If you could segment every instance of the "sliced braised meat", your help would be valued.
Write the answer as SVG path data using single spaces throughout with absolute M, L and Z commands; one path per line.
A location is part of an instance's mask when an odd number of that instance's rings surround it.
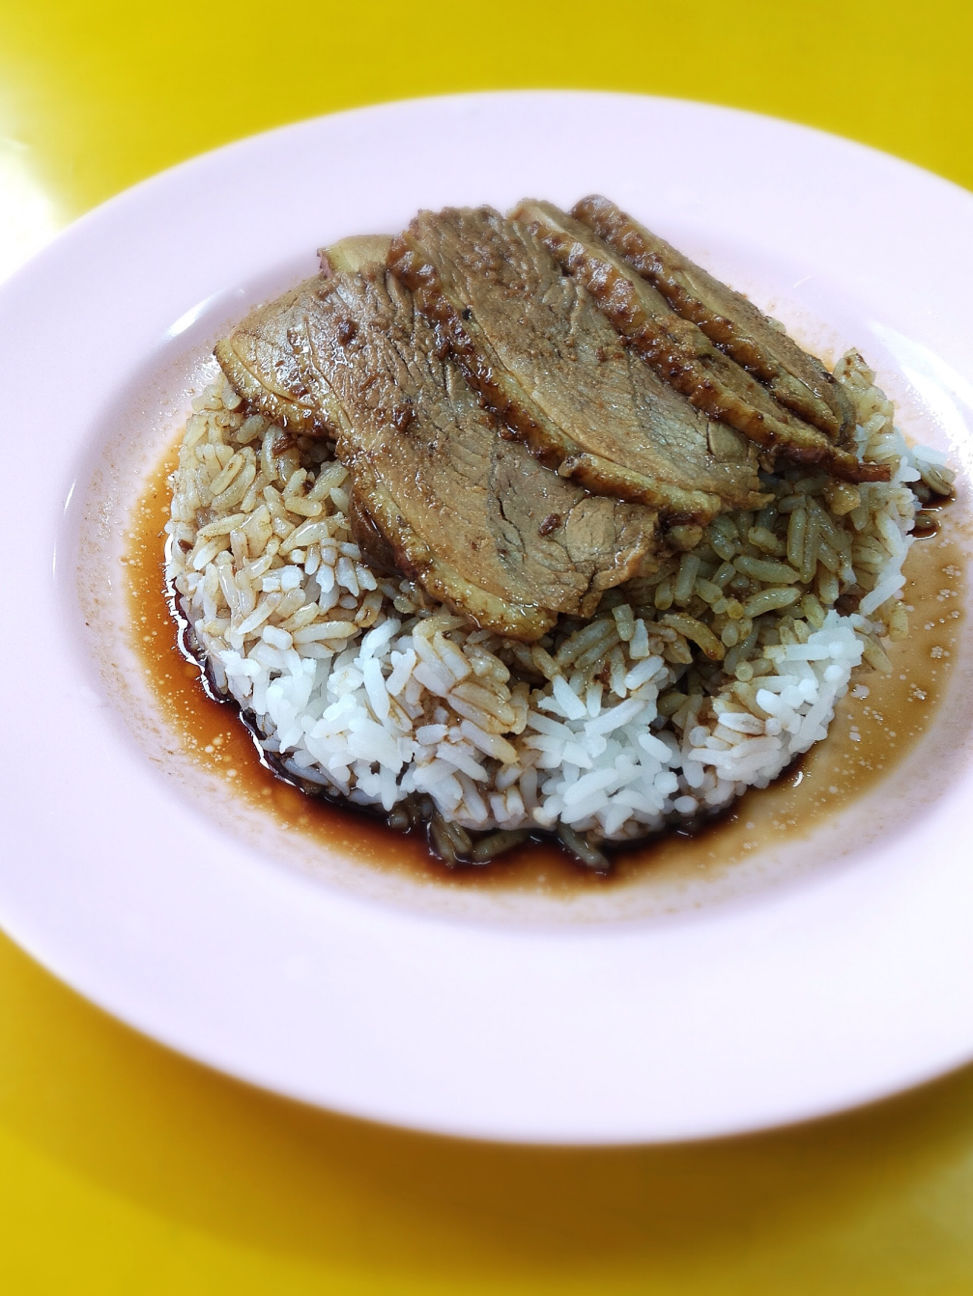
M 584 199 L 573 208 L 573 216 L 584 222 L 657 288 L 678 314 L 695 322 L 714 343 L 764 382 L 781 403 L 846 447 L 850 442 L 854 426 L 853 410 L 845 392 L 821 363 L 806 352 L 744 296 L 728 287 L 604 198 L 596 195 Z
M 352 475 L 352 528 L 373 564 L 414 577 L 429 594 L 488 628 L 529 642 L 542 636 L 560 616 L 589 617 L 606 590 L 653 569 L 667 527 L 765 503 L 757 467 L 779 457 L 817 464 L 851 481 L 882 479 L 884 467 L 863 463 L 780 397 L 796 383 L 818 397 L 817 387 L 796 377 L 786 344 L 763 349 L 747 313 L 717 318 L 716 306 L 738 298 L 602 200 L 588 199 L 578 220 L 545 203 L 525 202 L 511 220 L 488 208 L 421 213 L 401 237 L 352 237 L 322 252 L 322 273 L 250 315 L 215 351 L 228 379 L 247 403 L 297 433 L 328 436 Z M 714 345 L 692 313 L 722 332 Z M 602 239 L 592 223 L 597 216 L 615 242 Z M 648 250 L 663 268 L 648 275 Z M 689 308 L 690 286 L 705 286 Z M 776 345 L 782 336 L 764 319 Z
M 564 270 L 582 282 L 615 327 L 660 375 L 710 416 L 728 423 L 773 456 L 821 466 L 837 477 L 856 482 L 887 476 L 887 468 L 862 463 L 853 453 L 837 446 L 828 436 L 777 401 L 772 392 L 735 361 L 716 347 L 695 323 L 676 314 L 657 288 L 585 225 L 548 203 L 528 200 L 511 214 L 536 233 Z
M 338 273 L 308 283 L 282 300 L 283 314 L 275 321 L 273 305 L 255 313 L 219 352 L 235 358 L 242 344 L 248 355 L 271 360 L 266 376 L 276 385 L 278 372 L 295 369 L 316 429 L 334 435 L 338 455 L 352 474 L 356 530 L 369 554 L 417 580 L 433 597 L 463 612 L 482 626 L 525 641 L 539 638 L 561 614 L 587 617 L 594 611 L 603 591 L 648 568 L 656 544 L 657 516 L 642 506 L 593 497 L 540 464 L 521 443 L 503 438 L 495 418 L 484 409 L 401 284 L 374 265 L 360 274 Z M 224 368 L 235 387 L 236 363 Z M 248 367 L 247 384 L 259 381 Z
M 448 359 L 428 322 L 416 311 L 409 290 L 382 271 L 340 277 L 308 322 L 308 340 L 313 366 L 324 378 L 344 412 L 337 441 L 338 455 L 352 471 L 355 496 L 397 556 L 397 567 L 414 575 L 432 595 L 463 609 L 482 625 L 522 639 L 538 638 L 560 614 L 591 616 L 604 590 L 632 577 L 655 547 L 657 517 L 649 510 L 615 500 L 595 499 L 539 464 L 521 444 L 502 438 L 496 420 L 482 408 L 457 367 Z M 350 318 L 358 326 L 350 339 L 343 324 Z
M 321 281 L 316 278 L 304 282 L 275 300 L 254 310 L 229 336 L 217 343 L 214 353 L 229 382 L 249 407 L 296 433 L 312 434 L 324 431 L 315 397 L 304 381 L 298 356 L 297 348 L 303 335 L 307 303 Z
M 753 508 L 763 501 L 753 448 L 730 429 L 707 418 L 631 352 L 581 284 L 563 273 L 547 249 L 524 226 L 505 219 L 490 208 L 421 213 L 391 247 L 388 266 L 412 291 L 486 404 L 545 462 L 592 491 L 643 502 L 660 510 L 669 521 L 705 521 L 727 508 Z
M 321 276 L 308 280 L 252 312 L 230 337 L 218 342 L 214 353 L 231 384 L 248 405 L 291 431 L 302 434 L 329 434 L 313 396 L 302 375 L 300 352 L 305 343 L 305 316 L 308 303 L 323 279 L 373 263 L 384 264 L 391 238 L 383 235 L 347 237 L 319 252 Z

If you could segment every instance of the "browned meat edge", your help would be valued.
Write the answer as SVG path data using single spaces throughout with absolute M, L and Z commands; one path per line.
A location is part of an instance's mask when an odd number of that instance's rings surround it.
M 352 528 L 372 558 L 418 582 L 430 595 L 485 627 L 517 639 L 533 641 L 553 626 L 559 613 L 587 616 L 593 613 L 603 591 L 644 569 L 657 542 L 655 515 L 641 506 L 592 496 L 537 463 L 523 446 L 500 437 L 500 427 L 438 350 L 433 335 L 400 284 L 389 297 L 381 290 L 385 269 L 373 263 L 363 274 L 336 271 L 337 255 L 328 259 L 327 277 L 313 279 L 255 311 L 216 350 L 222 369 L 247 406 L 275 419 L 284 411 L 295 426 L 294 404 L 300 399 L 300 430 L 331 436 L 352 477 Z M 496 500 L 485 514 L 476 502 L 488 482 L 466 478 L 461 465 L 479 461 L 503 484 L 483 497 Z M 451 458 L 452 417 L 474 440 Z M 496 550 L 506 556 L 484 567 L 480 556 Z M 392 463 L 405 465 L 398 488 Z M 456 527 L 444 526 L 440 515 L 455 518 Z M 412 417 L 396 419 L 400 407 Z M 473 553 L 472 575 L 465 571 Z
M 768 385 L 777 400 L 847 448 L 855 428 L 852 406 L 840 385 L 822 364 L 779 329 L 749 299 L 724 284 L 602 196 L 592 194 L 575 205 L 571 214 L 588 226 L 658 289 L 677 313 L 697 324 L 710 340 Z
M 719 469 L 720 485 L 713 473 L 714 460 L 709 450 L 700 466 L 714 478 L 703 487 L 679 484 L 665 477 L 655 477 L 594 451 L 575 438 L 575 430 L 552 420 L 531 393 L 530 381 L 510 372 L 500 361 L 480 323 L 454 294 L 445 290 L 435 259 L 424 245 L 422 231 L 429 223 L 447 219 L 472 222 L 482 218 L 494 231 L 505 226 L 535 247 L 556 282 L 560 273 L 547 252 L 531 236 L 489 209 L 420 214 L 404 234 L 392 242 L 388 262 L 391 271 L 410 288 L 421 311 L 434 322 L 439 335 L 487 406 L 496 413 L 513 435 L 524 441 L 541 461 L 597 493 L 638 501 L 660 510 L 667 522 L 705 522 L 727 507 L 759 507 L 764 499 L 751 469 L 752 481 L 744 488 L 744 463 L 740 463 L 735 481 L 729 464 Z M 505 302 L 507 331 L 523 328 L 510 313 L 529 308 L 530 288 L 525 297 Z M 685 406 L 687 430 L 701 418 L 697 411 Z M 477 258 L 488 254 L 477 248 Z M 725 429 L 727 438 L 736 434 Z
M 888 466 L 860 461 L 854 453 L 837 446 L 820 431 L 777 403 L 769 391 L 732 359 L 714 347 L 694 322 L 675 316 L 657 290 L 585 226 L 546 203 L 527 201 L 514 210 L 514 217 L 529 223 L 564 269 L 583 284 L 618 331 L 641 357 L 690 401 L 712 417 L 725 421 L 773 456 L 818 467 L 843 480 L 854 482 L 888 480 Z

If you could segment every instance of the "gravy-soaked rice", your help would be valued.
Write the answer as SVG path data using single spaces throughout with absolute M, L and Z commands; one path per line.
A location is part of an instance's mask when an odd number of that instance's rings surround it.
M 607 592 L 596 617 L 584 624 L 564 620 L 538 644 L 526 645 L 477 629 L 410 584 L 369 569 L 354 540 L 348 516 L 350 481 L 325 440 L 292 436 L 259 415 L 249 415 L 222 377 L 193 404 L 174 477 L 166 572 L 188 626 L 188 639 L 216 692 L 239 705 L 277 768 L 306 788 L 386 812 L 397 826 L 430 819 L 432 842 L 444 857 L 482 862 L 536 831 L 553 832 L 585 863 L 602 868 L 601 841 L 628 841 L 720 809 L 752 786 L 764 786 L 823 736 L 856 667 L 889 668 L 881 640 L 907 633 L 902 570 L 917 512 L 931 494 L 947 492 L 951 478 L 939 455 L 910 449 L 894 426 L 892 407 L 854 351 L 835 371 L 857 409 L 859 455 L 891 465 L 891 482 L 848 485 L 796 466 L 765 479 L 773 499 L 761 510 L 717 517 L 702 533 L 677 537 L 687 549 L 662 561 L 658 572 Z

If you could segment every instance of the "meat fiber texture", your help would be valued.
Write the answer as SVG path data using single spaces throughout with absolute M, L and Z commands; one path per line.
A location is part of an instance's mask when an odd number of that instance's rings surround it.
M 294 431 L 328 436 L 351 474 L 353 530 L 373 558 L 416 580 L 430 595 L 480 626 L 530 643 L 565 616 L 588 618 L 605 592 L 656 568 L 658 556 L 687 543 L 677 528 L 703 525 L 724 512 L 757 508 L 769 498 L 758 471 L 781 460 L 802 462 L 854 482 L 885 476 L 885 465 L 864 463 L 847 443 L 849 402 L 838 383 L 757 310 L 603 199 L 588 199 L 570 216 L 547 203 L 525 201 L 509 219 L 487 207 L 421 213 L 398 239 L 347 238 L 323 254 L 322 273 L 252 314 L 216 351 L 225 374 L 248 406 Z

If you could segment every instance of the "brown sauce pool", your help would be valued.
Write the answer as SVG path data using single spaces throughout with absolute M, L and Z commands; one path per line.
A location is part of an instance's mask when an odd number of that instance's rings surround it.
M 829 736 L 769 788 L 747 794 L 731 810 L 693 834 L 676 831 L 618 853 L 608 878 L 586 871 L 554 845 L 535 843 L 519 849 L 483 868 L 450 868 L 430 855 L 422 834 L 403 836 L 376 819 L 308 797 L 274 776 L 263 764 L 234 707 L 210 699 L 201 685 L 199 667 L 181 653 L 166 596 L 163 568 L 164 529 L 169 513 L 168 474 L 175 468 L 176 446 L 147 481 L 127 537 L 125 566 L 135 646 L 162 715 L 191 761 L 225 781 L 236 797 L 269 816 L 289 836 L 299 835 L 357 864 L 452 888 L 525 889 L 553 896 L 621 888 L 651 871 L 673 876 L 732 868 L 760 850 L 770 838 L 803 836 L 846 807 L 897 766 L 929 726 L 946 687 L 956 655 L 962 616 L 964 558 L 946 509 L 939 533 L 916 543 L 910 556 L 905 599 L 911 610 L 909 639 L 890 646 L 891 674 L 861 671 L 840 706 Z

